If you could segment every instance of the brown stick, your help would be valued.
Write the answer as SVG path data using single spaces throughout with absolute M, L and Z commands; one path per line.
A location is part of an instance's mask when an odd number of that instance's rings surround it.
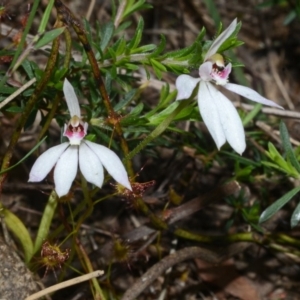
M 249 246 L 249 243 L 240 243 L 237 245 L 233 245 L 227 248 L 223 249 L 218 249 L 214 251 L 199 247 L 188 247 L 178 251 L 165 257 L 153 266 L 136 281 L 133 286 L 126 291 L 121 300 L 131 300 L 135 299 L 153 282 L 163 273 L 169 268 L 179 263 L 189 259 L 200 258 L 208 262 L 213 263 L 219 263 L 223 260 L 230 257 L 238 252 L 242 251 Z

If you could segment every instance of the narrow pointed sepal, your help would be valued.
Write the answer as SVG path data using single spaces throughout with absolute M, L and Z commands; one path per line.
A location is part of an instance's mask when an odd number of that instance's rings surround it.
M 113 151 L 106 147 L 89 141 L 85 141 L 85 142 L 90 149 L 95 153 L 101 162 L 104 167 L 114 180 L 125 187 L 130 190 L 132 190 L 126 170 L 121 160 L 120 159 Z
M 198 95 L 198 101 L 200 112 L 204 122 L 205 123 L 219 150 L 223 144 L 227 141 L 237 153 L 242 154 L 246 147 L 244 129 L 240 118 L 233 104 L 209 82 L 201 82 Z
M 198 102 L 200 113 L 204 122 L 206 126 L 217 146 L 219 150 L 226 141 L 226 138 L 221 124 L 218 110 L 216 101 L 214 97 L 216 96 L 216 90 L 212 92 L 208 88 L 210 84 L 209 82 L 201 81 L 198 94 Z
M 208 59 L 217 52 L 220 47 L 231 35 L 235 30 L 237 25 L 237 19 L 234 19 L 227 29 L 224 30 L 215 40 L 212 44 L 205 56 L 204 61 L 205 61 Z
M 76 116 L 80 118 L 81 116 L 80 108 L 78 99 L 75 92 L 73 87 L 67 79 L 65 78 L 63 86 L 63 90 L 64 94 L 67 104 L 71 117 Z
M 227 84 L 223 86 L 225 88 L 250 100 L 266 105 L 279 108 L 281 109 L 285 109 L 282 107 L 276 103 L 264 97 L 259 94 L 254 90 L 248 87 L 231 83 L 227 83 Z
M 100 188 L 102 187 L 103 182 L 104 178 L 104 174 L 103 167 L 100 160 L 99 159 L 92 149 L 87 145 L 85 141 L 83 141 L 79 147 L 79 167 L 82 174 L 87 181 L 91 183 Z
M 54 174 L 55 190 L 58 196 L 61 197 L 69 193 L 69 191 L 76 176 L 78 168 L 78 146 L 70 146 L 59 158 L 57 162 L 56 166 L 54 170 Z
M 35 162 L 30 172 L 29 177 L 29 182 L 39 182 L 43 180 L 55 165 L 57 162 L 59 158 L 69 145 L 69 143 L 64 143 L 57 146 L 51 148 L 46 151 L 41 155 L 38 158 Z

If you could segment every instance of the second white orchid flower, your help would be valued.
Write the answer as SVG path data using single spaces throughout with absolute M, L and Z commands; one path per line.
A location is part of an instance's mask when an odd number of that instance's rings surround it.
M 230 100 L 215 88 L 212 83 L 219 85 L 229 90 L 253 101 L 266 105 L 283 108 L 274 102 L 261 96 L 254 90 L 244 86 L 228 83 L 228 77 L 231 71 L 231 62 L 225 66 L 223 57 L 217 52 L 220 47 L 233 33 L 237 25 L 236 18 L 223 33 L 214 41 L 205 55 L 203 64 L 199 68 L 199 72 L 200 78 L 194 78 L 188 75 L 180 75 L 176 81 L 176 85 L 178 92 L 176 100 L 188 99 L 192 94 L 197 85 L 199 84 L 198 95 L 198 103 L 201 116 L 217 146 L 219 150 L 223 144 L 227 141 L 237 153 L 242 154 L 246 147 L 244 128 L 241 120 L 235 108 Z
M 131 191 L 131 187 L 127 173 L 119 157 L 113 151 L 106 147 L 83 139 L 87 135 L 88 124 L 82 121 L 80 109 L 77 97 L 73 88 L 67 79 L 65 79 L 63 89 L 66 100 L 71 117 L 69 123 L 65 126 L 63 135 L 69 138 L 69 141 L 49 149 L 45 152 L 37 159 L 32 168 L 29 175 L 29 182 L 38 182 L 43 180 L 55 165 L 54 174 L 54 180 L 56 193 L 60 197 L 66 195 L 69 191 L 77 173 L 79 162 L 79 167 L 82 174 L 87 181 L 98 187 L 102 186 L 104 179 L 104 172 L 103 167 L 107 170 L 110 175 L 119 183 Z

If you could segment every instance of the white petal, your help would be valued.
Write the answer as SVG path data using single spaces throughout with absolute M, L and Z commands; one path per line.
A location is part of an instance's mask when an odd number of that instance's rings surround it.
M 63 90 L 67 104 L 71 117 L 76 116 L 80 117 L 81 115 L 78 99 L 76 95 L 73 87 L 67 79 L 65 78 L 63 86 Z
M 237 23 L 237 19 L 234 19 L 233 21 L 226 30 L 224 30 L 212 44 L 210 48 L 206 54 L 204 60 L 205 61 L 218 51 L 218 50 L 222 44 L 226 41 L 234 31 L 236 27 Z
M 199 74 L 202 80 L 207 81 L 208 81 L 212 80 L 212 76 L 211 76 L 213 65 L 214 64 L 210 61 L 207 61 L 200 65 L 199 70 Z
M 242 122 L 238 113 L 232 102 L 219 91 L 212 91 L 216 89 L 209 83 L 208 88 L 211 94 L 214 94 L 214 99 L 217 107 L 222 128 L 225 135 L 226 139 L 230 145 L 235 151 L 241 155 L 244 151 L 246 147 L 244 130 Z
M 29 177 L 29 182 L 38 182 L 43 180 L 55 165 L 59 158 L 65 150 L 69 145 L 69 143 L 64 143 L 57 146 L 53 147 L 49 149 L 41 155 L 38 158 L 35 162 L 30 172 Z
M 84 140 L 79 147 L 79 164 L 80 170 L 83 175 L 87 181 L 91 183 L 100 188 L 101 188 L 103 183 L 104 177 L 104 173 L 103 168 L 101 162 L 94 152 L 92 151 L 90 147 L 88 147 Z
M 127 173 L 123 164 L 119 157 L 111 150 L 101 145 L 85 140 L 85 142 L 94 152 L 100 160 L 102 164 L 111 176 L 119 183 L 125 187 L 130 190 L 132 190 L 128 177 Z
M 227 85 L 223 85 L 224 88 L 240 95 L 253 101 L 266 105 L 276 107 L 282 109 L 284 108 L 280 106 L 274 102 L 266 98 L 265 98 L 252 89 L 247 87 L 235 84 L 229 83 L 225 84 Z
M 54 170 L 54 175 L 55 189 L 58 196 L 61 197 L 67 194 L 68 193 L 75 178 L 77 173 L 78 165 L 78 146 L 70 146 L 60 157 L 58 161 Z
M 181 75 L 176 79 L 176 83 L 175 84 L 178 91 L 178 92 L 176 100 L 188 99 L 191 96 L 193 92 L 200 80 L 199 78 L 194 78 L 188 75 Z
M 222 127 L 219 115 L 217 103 L 217 91 L 209 82 L 201 81 L 198 94 L 198 103 L 200 111 L 202 118 L 214 140 L 218 148 L 219 149 L 226 142 L 226 138 Z M 211 90 L 208 89 L 211 85 Z

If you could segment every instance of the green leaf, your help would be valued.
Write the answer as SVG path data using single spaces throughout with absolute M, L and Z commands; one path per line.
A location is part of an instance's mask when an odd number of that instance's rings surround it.
M 1 94 L 7 94 L 9 95 L 13 93 L 17 90 L 17 88 L 5 86 L 3 86 L 1 90 Z
M 270 142 L 268 144 L 268 150 L 270 151 L 266 151 L 266 155 L 277 164 L 277 166 L 290 176 L 292 176 L 296 178 L 299 178 L 299 174 L 297 170 L 294 168 L 289 160 L 286 161 L 277 150 L 274 145 Z
M 23 107 L 15 106 L 10 106 L 9 108 L 5 109 L 5 111 L 13 113 L 22 113 L 24 109 Z
M 38 49 L 44 46 L 52 41 L 64 32 L 65 28 L 66 27 L 60 27 L 62 28 L 58 28 L 45 33 L 41 38 L 35 45 L 35 49 Z
M 167 70 L 165 66 L 161 63 L 154 59 L 150 58 L 149 60 L 157 77 L 160 79 L 161 79 L 162 75 L 161 71 L 162 72 L 166 72 Z
M 180 101 L 175 101 L 177 102 L 174 102 L 161 112 L 148 118 L 150 124 L 153 125 L 157 125 L 163 122 L 163 120 L 173 112 L 179 105 Z M 184 107 L 174 118 L 174 120 L 179 120 L 184 118 L 190 115 L 193 110 L 194 109 L 192 105 L 191 105 Z
M 126 63 L 125 65 L 124 63 L 124 67 L 128 70 L 132 70 L 135 71 L 139 69 L 139 66 L 135 64 L 130 63 Z
M 300 202 L 299 202 L 292 215 L 291 220 L 291 226 L 292 228 L 298 225 L 298 224 L 300 220 Z
M 127 48 L 129 51 L 129 53 L 133 53 L 131 51 L 137 48 L 141 40 L 142 36 L 143 29 L 144 27 L 144 23 L 143 18 L 140 18 L 135 32 L 134 36 L 128 45 Z
M 295 169 L 300 173 L 300 165 L 297 159 L 291 144 L 290 139 L 287 128 L 284 122 L 281 119 L 280 126 L 280 134 L 285 152 L 288 158 Z
M 269 219 L 276 213 L 286 204 L 300 191 L 300 186 L 298 186 L 286 194 L 271 205 L 266 209 L 263 212 L 260 217 L 259 222 L 260 223 L 267 221 Z
M 224 153 L 228 156 L 234 159 L 235 161 L 245 164 L 246 166 L 249 165 L 256 167 L 260 167 L 260 162 L 255 162 L 254 160 L 248 159 L 246 158 L 231 152 L 223 151 L 221 152 Z
M 108 48 L 107 50 L 111 57 L 114 63 L 115 61 L 116 63 L 117 57 L 117 56 L 115 52 L 112 48 Z
M 161 90 L 160 98 L 158 103 L 152 110 L 147 113 L 144 117 L 148 119 L 156 113 L 156 112 L 161 110 L 167 106 L 175 97 L 177 93 L 176 89 L 172 92 L 170 92 L 170 88 L 168 84 L 164 86 L 163 86 Z
M 33 256 L 40 249 L 43 242 L 43 241 L 47 239 L 48 234 L 53 218 L 57 205 L 58 201 L 57 200 L 57 195 L 55 191 L 52 191 L 52 192 L 49 197 L 47 204 L 43 213 L 34 245 L 33 251 L 32 254 Z
M 119 103 L 115 105 L 114 110 L 116 112 L 120 111 L 123 108 L 131 101 L 132 101 L 137 91 L 137 89 L 131 89 Z
M 121 38 L 118 43 L 116 43 L 117 46 L 115 52 L 117 56 L 118 56 L 124 53 L 126 46 L 126 42 L 124 38 Z
M 245 127 L 249 122 L 253 120 L 258 113 L 260 112 L 262 105 L 263 104 L 257 103 L 254 107 L 246 116 L 243 120 L 242 122 Z
M 17 166 L 27 159 L 45 140 L 48 137 L 44 137 L 41 141 L 26 154 L 22 159 L 12 166 L 0 172 L 0 175 L 9 171 Z
M 139 0 L 135 3 L 134 4 L 135 0 L 130 0 L 132 1 L 127 1 L 127 4 L 123 14 L 123 19 L 124 19 L 133 13 L 138 10 L 151 8 L 153 7 L 149 4 L 145 3 L 145 0 Z
M 102 25 L 100 33 L 101 34 L 101 38 L 100 47 L 102 51 L 104 51 L 108 45 L 110 41 L 113 36 L 114 32 L 114 26 L 113 22 L 109 22 L 107 23 Z
M 154 44 L 148 44 L 150 45 L 145 45 L 137 48 L 131 51 L 131 54 L 140 53 L 142 53 L 149 52 L 156 48 L 156 45 Z
M 286 16 L 284 20 L 283 25 L 287 25 L 291 23 L 297 16 L 297 12 L 295 10 L 291 10 L 293 11 L 290 11 L 288 15 Z
M 21 220 L 14 214 L 6 208 L 2 208 L 2 209 L 1 213 L 4 218 L 4 220 L 6 225 L 14 234 L 19 240 L 23 248 L 24 252 L 25 261 L 27 264 L 30 260 L 33 254 L 33 245 L 32 240 L 28 231 Z
M 161 39 L 158 46 L 157 47 L 149 56 L 148 54 L 148 58 L 153 58 L 158 56 L 165 48 L 166 44 L 166 40 L 165 36 L 161 34 L 161 36 L 160 34 Z
M 50 0 L 47 6 L 44 14 L 41 21 L 39 26 L 38 33 L 40 34 L 44 33 L 44 32 L 49 21 L 49 20 L 52 10 L 54 4 L 54 0 Z
M 21 64 L 26 73 L 31 80 L 34 76 L 34 73 L 33 72 L 31 63 L 26 59 L 21 63 L 23 64 Z

